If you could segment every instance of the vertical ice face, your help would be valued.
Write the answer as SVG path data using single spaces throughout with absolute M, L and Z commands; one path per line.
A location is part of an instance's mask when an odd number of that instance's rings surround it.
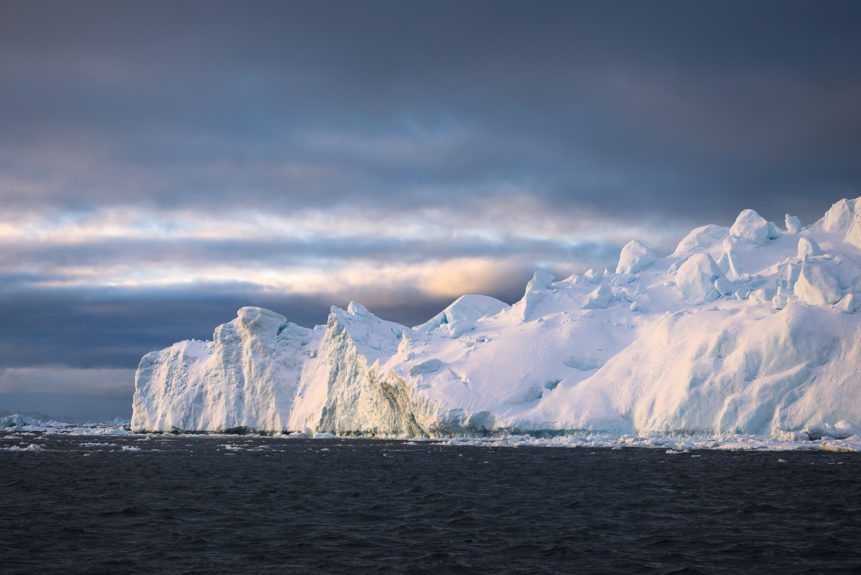
M 533 316 L 535 310 L 547 293 L 550 288 L 553 281 L 555 279 L 553 274 L 544 270 L 539 270 L 534 273 L 533 277 L 527 284 L 523 298 L 513 306 L 523 321 L 528 320 Z
M 820 222 L 822 229 L 827 232 L 838 232 L 845 231 L 850 224 L 853 218 L 854 207 L 856 200 L 842 199 L 831 206 Z
M 290 411 L 301 374 L 303 350 L 312 340 L 312 331 L 290 323 L 282 316 L 266 309 L 246 307 L 238 310 L 236 319 L 215 329 L 212 342 L 181 342 L 165 350 L 148 354 L 141 361 L 136 377 L 132 426 L 141 429 L 164 431 L 179 429 L 222 430 L 241 427 L 268 430 L 280 430 Z
M 847 230 L 844 241 L 858 249 L 861 250 L 861 209 L 858 209 L 857 204 L 855 204 L 856 208 L 853 215 L 852 221 Z
M 376 317 L 360 305 L 351 303 L 346 312 L 333 307 L 327 324 L 325 334 L 313 359 L 307 364 L 288 427 L 295 430 L 309 430 L 316 433 L 324 432 L 345 435 L 356 434 L 394 436 L 427 436 L 438 422 L 428 401 L 396 374 L 380 366 L 397 353 L 407 332 L 403 327 Z
M 788 216 L 785 236 L 751 209 L 741 213 L 732 227 L 706 226 L 691 231 L 671 256 L 660 258 L 640 242 L 631 241 L 623 248 L 615 273 L 588 273 L 556 282 L 548 272 L 537 272 L 527 286 L 523 298 L 513 306 L 487 296 L 463 295 L 426 323 L 411 329 L 379 318 L 359 303 L 331 310 L 327 324 L 310 330 L 291 323 L 277 313 L 253 307 L 240 308 L 235 319 L 216 328 L 210 342 L 186 341 L 142 357 L 137 373 L 132 425 L 135 430 L 221 431 L 241 427 L 267 431 L 302 431 L 383 436 L 429 436 L 508 432 L 586 430 L 620 433 L 681 431 L 774 433 L 846 421 L 861 423 L 861 313 L 861 219 L 856 200 L 837 202 L 819 222 L 804 229 Z

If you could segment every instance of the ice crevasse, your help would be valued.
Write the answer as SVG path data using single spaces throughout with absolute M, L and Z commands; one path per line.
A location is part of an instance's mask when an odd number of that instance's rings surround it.
M 789 214 L 783 229 L 746 209 L 730 227 L 711 225 L 692 230 L 669 256 L 659 257 L 639 240 L 623 247 L 616 272 L 590 272 L 558 280 L 546 271 L 538 271 L 514 306 L 483 295 L 464 295 L 424 324 L 411 328 L 379 318 L 358 303 L 332 308 L 326 324 L 311 329 L 299 326 L 273 311 L 246 306 L 234 320 L 215 328 L 212 341 L 185 341 L 143 356 L 136 374 L 132 426 L 137 431 L 222 431 L 237 428 L 261 431 L 384 436 L 434 437 L 502 433 L 593 432 L 612 433 L 783 434 L 819 426 L 854 428 L 861 416 L 861 198 L 837 202 L 820 220 L 806 227 Z

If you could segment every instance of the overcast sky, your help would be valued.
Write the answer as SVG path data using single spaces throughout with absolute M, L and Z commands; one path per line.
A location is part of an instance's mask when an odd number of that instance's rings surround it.
M 303 326 L 325 323 L 329 306 L 359 300 L 380 316 L 412 325 L 423 322 L 463 292 L 485 293 L 513 302 L 537 267 L 560 276 L 614 266 L 621 246 L 634 237 L 665 253 L 692 227 L 709 223 L 730 225 L 738 212 L 749 207 L 781 225 L 787 210 L 811 224 L 838 198 L 861 196 L 861 8 L 858 2 L 721 2 L 289 1 L 54 2 L 0 0 L 0 409 L 27 409 L 80 417 L 129 416 L 134 369 L 141 355 L 184 338 L 207 338 L 242 305 L 268 306 Z

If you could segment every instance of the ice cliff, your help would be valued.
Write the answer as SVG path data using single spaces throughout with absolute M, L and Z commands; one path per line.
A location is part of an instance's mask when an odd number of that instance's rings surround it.
M 635 240 L 624 246 L 615 273 L 593 271 L 559 280 L 543 270 L 535 273 L 520 301 L 511 306 L 488 296 L 464 295 L 423 325 L 410 328 L 378 318 L 356 302 L 344 310 L 333 307 L 326 325 L 306 329 L 269 310 L 245 307 L 234 320 L 216 328 L 211 342 L 186 341 L 144 356 L 136 374 L 132 428 L 139 431 L 221 431 L 231 429 L 392 436 L 446 436 L 506 432 L 531 433 L 590 431 L 624 434 L 655 432 L 786 434 L 800 429 L 861 423 L 861 307 L 861 198 L 837 202 L 820 221 L 806 227 L 787 213 L 784 231 L 751 210 L 743 210 L 731 227 L 706 226 L 693 230 L 668 257 L 658 257 L 644 244 Z

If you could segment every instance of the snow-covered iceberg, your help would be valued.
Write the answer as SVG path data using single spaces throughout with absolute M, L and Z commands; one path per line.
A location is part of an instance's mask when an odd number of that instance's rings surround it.
M 131 428 L 136 431 L 222 431 L 240 428 L 262 431 L 422 437 L 469 436 L 500 433 L 545 435 L 586 432 L 623 435 L 681 433 L 704 435 L 737 433 L 792 437 L 804 430 L 836 429 L 861 423 L 861 238 L 861 198 L 837 202 L 821 220 L 805 228 L 791 215 L 784 231 L 749 209 L 742 212 L 732 227 L 706 226 L 693 230 L 669 256 L 660 258 L 639 241 L 626 244 L 615 272 L 592 272 L 556 281 L 548 272 L 537 272 L 520 301 L 511 306 L 487 296 L 465 295 L 425 323 L 412 329 L 377 317 L 356 302 L 345 310 L 333 307 L 326 325 L 304 329 L 271 310 L 242 307 L 234 320 L 216 328 L 212 342 L 184 341 L 142 357 L 136 376 Z

